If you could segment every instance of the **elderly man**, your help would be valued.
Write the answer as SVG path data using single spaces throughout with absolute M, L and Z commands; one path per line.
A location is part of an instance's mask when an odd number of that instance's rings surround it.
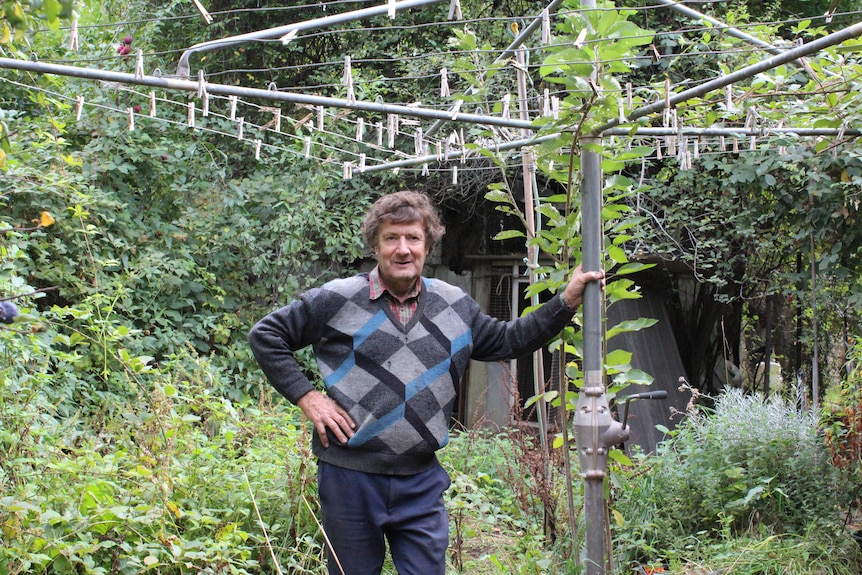
M 569 283 L 559 295 L 526 316 L 506 323 L 483 313 L 478 303 L 462 290 L 444 282 L 422 276 L 425 259 L 445 232 L 437 213 L 426 195 L 408 191 L 384 195 L 375 202 L 363 221 L 362 232 L 378 263 L 371 272 L 332 281 L 263 318 L 250 332 L 249 341 L 256 358 L 272 385 L 287 399 L 299 406 L 314 426 L 313 452 L 318 459 L 318 484 L 323 526 L 329 540 L 329 572 L 333 575 L 378 575 L 383 565 L 387 541 L 399 575 L 444 575 L 449 522 L 442 498 L 451 481 L 434 454 L 446 444 L 454 400 L 470 360 L 495 361 L 519 357 L 536 350 L 567 325 L 580 304 L 586 283 L 603 280 L 603 273 L 575 270 Z M 294 358 L 294 351 L 312 345 L 326 391 L 321 393 L 303 374 Z

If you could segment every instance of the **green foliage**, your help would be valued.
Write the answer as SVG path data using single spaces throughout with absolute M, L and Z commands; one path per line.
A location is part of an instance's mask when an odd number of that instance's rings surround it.
M 825 537 L 840 537 L 843 522 L 835 509 L 844 502 L 844 487 L 831 464 L 824 443 L 811 416 L 797 413 L 776 397 L 765 401 L 756 396 L 746 396 L 737 390 L 729 390 L 717 399 L 713 413 L 702 412 L 690 415 L 646 467 L 637 471 L 617 497 L 616 507 L 624 519 L 624 524 L 616 530 L 624 561 L 667 558 L 667 550 L 684 550 L 683 541 L 727 542 L 738 537 L 808 536 L 812 529 L 820 529 Z
M 632 238 L 631 229 L 641 223 L 626 200 L 635 193 L 635 182 L 619 173 L 630 161 L 640 159 L 650 151 L 645 148 L 623 151 L 596 139 L 582 140 L 583 136 L 617 116 L 622 92 L 615 75 L 629 70 L 628 62 L 635 48 L 649 42 L 650 34 L 629 22 L 627 18 L 631 13 L 613 10 L 612 3 L 603 3 L 598 10 L 569 12 L 557 30 L 559 34 L 547 51 L 540 70 L 545 81 L 561 84 L 567 91 L 557 119 L 541 118 L 542 133 L 557 134 L 549 143 L 536 147 L 536 162 L 546 177 L 563 191 L 534 199 L 535 214 L 527 213 L 503 173 L 502 182 L 491 184 L 485 198 L 495 203 L 497 210 L 517 218 L 526 234 L 517 229 L 502 231 L 495 239 L 525 237 L 532 280 L 526 294 L 533 296 L 545 291 L 555 293 L 567 284 L 572 266 L 579 263 L 582 248 L 581 221 L 584 216 L 580 200 L 583 193 L 601 194 L 601 220 L 603 238 L 600 268 L 609 273 L 604 292 L 607 306 L 622 300 L 640 297 L 635 283 L 627 276 L 651 266 L 630 262 L 623 246 Z M 541 398 L 569 414 L 577 409 L 579 395 L 576 390 L 583 386 L 583 375 L 579 367 L 584 355 L 582 332 L 569 326 L 551 347 L 572 359 L 565 368 L 565 385 L 528 400 L 527 406 Z M 613 379 L 609 392 L 611 396 L 631 384 L 650 385 L 652 377 L 630 365 L 631 353 L 620 351 L 607 356 L 604 374 Z M 616 174 L 603 178 L 602 190 L 580 190 L 580 163 L 584 152 L 598 154 L 602 172 Z M 568 484 L 565 490 L 569 504 L 568 531 L 560 540 L 574 545 L 562 555 L 574 564 L 565 568 L 568 573 L 578 566 L 577 538 L 578 524 L 572 504 L 574 487 Z M 654 321 L 642 318 L 619 326 L 609 326 L 608 337 L 650 326 Z M 569 467 L 571 452 L 566 431 L 555 438 L 553 446 Z M 556 503 L 551 497 L 543 500 L 545 517 L 555 515 Z M 551 261 L 552 265 L 539 265 L 538 252 Z M 614 460 L 627 464 L 625 455 L 614 452 Z M 530 555 L 521 559 L 521 564 L 536 565 Z M 503 160 L 486 151 L 486 155 L 503 167 Z M 589 48 L 581 47 L 585 39 L 591 40 Z M 564 415 L 564 425 L 569 426 L 568 417 Z M 544 571 L 549 565 L 538 565 Z
M 828 154 L 811 156 L 803 147 L 792 147 L 782 156 L 769 151 L 729 156 L 703 157 L 696 170 L 678 171 L 666 168 L 649 183 L 648 194 L 655 204 L 654 219 L 659 225 L 639 229 L 639 237 L 657 252 L 672 254 L 689 264 L 700 279 L 724 287 L 731 283 L 743 286 L 742 297 L 759 297 L 775 289 L 778 276 L 791 270 L 795 253 L 803 254 L 806 260 L 810 249 L 808 239 L 814 233 L 820 272 L 849 277 L 862 269 L 862 238 L 859 234 L 859 212 L 856 200 L 861 163 L 857 153 L 851 149 L 837 158 Z
M 598 2 L 595 10 L 581 10 L 565 12 L 561 23 L 557 25 L 555 39 L 539 70 L 544 81 L 559 85 L 564 92 L 559 119 L 550 122 L 550 128 L 582 135 L 590 134 L 611 119 L 618 117 L 624 91 L 619 80 L 638 60 L 637 48 L 651 43 L 652 33 L 639 27 L 629 20 L 635 11 L 616 9 L 614 2 Z M 561 148 L 560 141 L 555 146 Z
M 37 306 L 60 328 L 74 371 L 101 391 L 127 389 L 119 348 L 132 358 L 147 356 L 154 365 L 183 360 L 188 350 L 213 356 L 228 366 L 241 385 L 226 377 L 213 385 L 233 398 L 255 393 L 261 380 L 244 339 L 249 327 L 267 311 L 313 285 L 341 274 L 363 252 L 357 227 L 371 196 L 371 182 L 341 182 L 289 151 L 265 164 L 229 160 L 233 156 L 249 157 L 240 142 L 177 127 L 168 108 L 159 120 L 140 119 L 132 132 L 124 115 L 86 114 L 76 123 L 69 103 L 40 90 L 54 85 L 46 76 L 23 98 L 3 99 L 0 108 L 10 107 L 8 126 L 14 134 L 0 189 L 11 227 L 20 226 L 46 210 L 58 217 L 56 225 L 15 240 L 22 274 L 36 288 L 50 290 Z M 138 103 L 126 92 L 84 84 L 75 86 L 93 106 L 130 107 Z
M 569 540 L 566 534 L 549 535 L 543 530 L 548 524 L 555 526 L 565 521 L 565 511 L 560 503 L 566 495 L 566 485 L 559 458 L 553 458 L 549 465 L 545 464 L 534 436 L 528 430 L 515 428 L 492 434 L 480 430 L 453 434 L 452 441 L 441 454 L 441 462 L 453 478 L 453 484 L 446 494 L 452 532 L 450 549 L 457 572 L 474 574 L 509 573 L 578 573 L 580 569 L 565 547 Z M 481 553 L 478 559 L 471 550 L 480 545 Z M 581 496 L 575 493 L 579 509 Z
M 214 368 L 201 361 L 193 373 L 173 368 L 171 376 L 162 376 L 148 392 L 146 402 L 129 402 L 121 412 L 83 419 L 74 414 L 63 415 L 54 409 L 53 390 L 43 387 L 38 376 L 0 390 L 0 416 L 4 421 L 0 453 L 3 459 L 0 521 L 4 542 L 0 555 L 0 573 L 137 573 L 147 568 L 175 574 L 216 565 L 235 573 L 256 573 L 273 567 L 267 541 L 285 541 L 273 555 L 286 568 L 296 567 L 295 572 L 318 572 L 321 543 L 313 537 L 296 537 L 297 533 L 315 533 L 310 490 L 313 483 L 313 466 L 304 426 L 298 425 L 296 410 L 280 414 L 251 408 L 241 409 L 210 391 Z
M 55 30 L 59 27 L 61 20 L 67 20 L 73 17 L 75 0 L 4 0 L 0 6 L 0 56 L 8 56 L 7 52 L 16 55 L 26 52 L 29 42 L 29 35 L 42 26 L 47 25 L 50 29 Z
M 824 401 L 821 425 L 834 465 L 846 482 L 849 497 L 854 508 L 862 502 L 862 344 L 855 339 L 848 354 L 845 369 L 846 377 L 840 383 L 829 388 Z
M 718 542 L 706 540 L 698 535 L 689 537 L 679 542 L 667 555 L 665 573 L 705 573 L 728 572 L 740 575 L 855 575 L 858 571 L 860 558 L 857 543 L 849 538 L 820 530 L 815 527 L 801 535 L 783 534 L 752 536 L 744 535 L 734 539 Z

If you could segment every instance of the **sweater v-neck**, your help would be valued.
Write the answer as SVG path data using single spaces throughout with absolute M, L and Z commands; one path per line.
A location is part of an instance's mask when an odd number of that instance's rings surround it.
M 424 278 L 420 278 L 421 287 L 416 296 L 416 308 L 412 315 L 410 321 L 405 324 L 399 320 L 392 308 L 391 299 L 395 299 L 401 306 L 407 302 L 401 302 L 391 294 L 388 290 L 380 297 L 377 300 L 382 309 L 392 323 L 401 331 L 407 335 L 420 319 L 420 314 L 423 313 L 426 298 L 421 296 L 427 289 Z

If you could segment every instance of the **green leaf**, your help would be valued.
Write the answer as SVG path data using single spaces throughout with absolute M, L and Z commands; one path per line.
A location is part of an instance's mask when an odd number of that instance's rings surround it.
M 614 301 L 629 299 L 638 299 L 642 296 L 636 289 L 636 285 L 630 280 L 623 279 L 610 282 L 606 285 L 606 293 L 609 300 Z
M 635 332 L 652 326 L 658 323 L 658 319 L 641 317 L 635 320 L 625 320 L 613 326 L 607 330 L 606 338 L 609 339 L 621 333 Z
M 57 0 L 44 0 L 43 5 L 44 10 L 46 19 L 48 23 L 52 23 L 57 20 L 62 10 L 62 4 Z
M 510 203 L 510 198 L 509 194 L 503 191 L 497 190 L 491 190 L 485 194 L 484 198 L 492 202 L 503 203 Z
M 604 362 L 609 365 L 627 365 L 631 362 L 632 352 L 620 349 L 609 351 Z
M 652 384 L 654 380 L 653 376 L 639 369 L 633 368 L 624 372 L 617 378 L 615 380 L 619 379 L 621 383 L 626 383 L 634 385 L 643 385 L 647 386 Z
M 616 449 L 611 449 L 608 454 L 609 458 L 622 466 L 627 467 L 633 466 L 633 462 L 622 450 Z
M 608 255 L 615 263 L 620 264 L 624 264 L 628 262 L 628 259 L 623 249 L 618 246 L 612 245 L 607 247 L 607 251 Z
M 505 230 L 500 232 L 493 237 L 494 240 L 504 240 L 516 238 L 524 238 L 527 236 L 519 230 Z
M 631 262 L 625 264 L 614 270 L 614 275 L 625 275 L 638 272 L 655 267 L 656 264 L 649 264 L 638 262 Z

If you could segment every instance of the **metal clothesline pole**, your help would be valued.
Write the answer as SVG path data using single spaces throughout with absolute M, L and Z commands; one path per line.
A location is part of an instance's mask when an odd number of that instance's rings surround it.
M 635 139 L 668 136 L 682 136 L 694 138 L 705 137 L 766 137 L 779 135 L 805 137 L 862 137 L 862 130 L 857 129 L 809 128 L 718 128 L 684 128 L 680 129 L 656 127 L 631 129 L 618 127 L 605 130 L 602 136 L 617 136 Z M 430 154 L 366 167 L 361 173 L 368 173 L 399 168 L 408 168 L 434 162 L 446 162 L 459 159 L 464 155 L 464 151 L 458 150 L 439 155 Z M 503 143 L 483 143 L 484 147 L 495 152 L 508 151 L 541 144 L 556 139 L 561 134 L 554 133 L 536 137 L 514 140 Z
M 177 76 L 188 78 L 190 74 L 189 58 L 192 54 L 216 50 L 236 45 L 260 40 L 281 38 L 289 34 L 363 19 L 442 1 L 443 0 L 402 0 L 404 1 L 381 5 L 291 24 L 201 43 L 189 47 L 181 56 L 177 66 Z
M 445 110 L 435 110 L 410 106 L 360 101 L 350 102 L 344 99 L 263 89 L 227 85 L 207 82 L 202 85 L 198 81 L 126 73 L 6 58 L 0 58 L 0 68 L 14 69 L 39 73 L 75 77 L 85 79 L 134 85 L 140 85 L 169 90 L 197 92 L 203 87 L 209 95 L 234 96 L 289 103 L 358 110 L 384 114 L 393 114 L 420 118 L 457 120 L 462 122 L 514 128 L 522 128 L 533 129 L 531 122 L 484 115 L 465 113 L 454 114 Z
M 608 129 L 627 124 L 638 119 L 664 110 L 668 105 L 673 106 L 691 99 L 703 96 L 710 92 L 733 84 L 749 78 L 757 74 L 797 60 L 824 49 L 858 37 L 862 34 L 862 22 L 860 22 L 792 49 L 786 51 L 767 59 L 740 69 L 692 88 L 671 95 L 667 98 L 633 110 L 623 118 L 616 118 L 596 129 L 595 134 L 602 134 Z
M 725 32 L 729 35 L 745 41 L 753 45 L 761 48 L 765 51 L 774 55 L 778 55 L 782 54 L 786 51 L 768 43 L 724 22 L 692 9 L 674 0 L 655 0 L 659 3 L 669 7 L 674 10 L 697 20 L 701 20 L 709 23 L 717 29 Z M 804 67 L 802 63 L 795 60 L 792 64 L 800 67 Z

